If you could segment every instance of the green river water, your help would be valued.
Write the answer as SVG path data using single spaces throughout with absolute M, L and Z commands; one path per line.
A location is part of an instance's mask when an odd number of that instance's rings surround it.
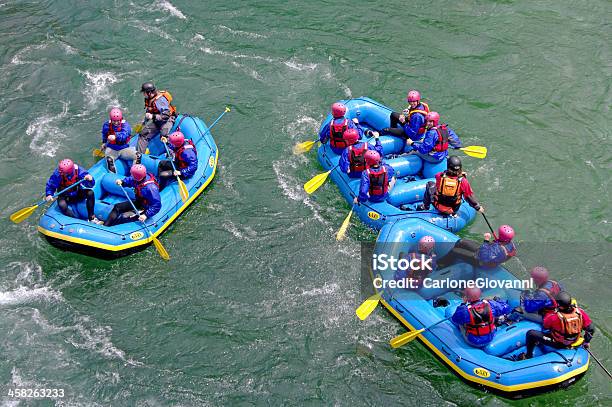
M 612 404 L 611 382 L 594 363 L 583 379 L 568 389 L 514 402 L 473 388 L 460 381 L 417 341 L 393 351 L 387 341 L 405 330 L 382 308 L 363 323 L 353 313 L 363 298 L 359 291 L 360 241 L 372 241 L 377 236 L 354 219 L 346 241 L 338 244 L 333 235 L 350 209 L 331 182 L 309 197 L 301 185 L 321 170 L 314 151 L 301 157 L 290 154 L 295 143 L 313 138 L 332 101 L 365 95 L 399 110 L 404 107 L 406 90 L 416 87 L 468 145 L 486 145 L 490 152 L 486 160 L 465 159 L 464 167 L 491 220 L 512 224 L 523 242 L 564 242 L 589 252 L 587 261 L 550 256 L 542 260 L 588 310 L 598 329 L 591 349 L 612 368 L 610 301 L 610 178 L 612 163 L 610 107 L 612 103 L 611 1 L 601 0 L 383 2 L 270 1 L 24 1 L 0 0 L 0 139 L 3 150 L 0 166 L 0 401 L 4 405 L 162 406 L 239 405 L 488 405 L 552 405 L 583 406 Z M 210 187 L 161 238 L 173 258 L 167 264 L 151 249 L 114 261 L 102 261 L 50 247 L 35 231 L 39 213 L 17 226 L 8 221 L 9 214 L 40 199 L 47 177 L 59 159 L 69 156 L 86 167 L 94 163 L 90 150 L 99 144 L 99 130 L 110 106 L 120 105 L 133 125 L 143 116 L 139 84 L 148 79 L 172 91 L 179 109 L 212 122 L 227 104 L 233 109 L 212 131 L 220 150 L 219 172 Z M 64 399 L 35 401 L 8 397 L 8 391 L 17 388 L 62 388 Z M 460 234 L 476 238 L 488 229 L 480 217 Z M 534 265 L 536 260 L 521 256 L 525 268 Z

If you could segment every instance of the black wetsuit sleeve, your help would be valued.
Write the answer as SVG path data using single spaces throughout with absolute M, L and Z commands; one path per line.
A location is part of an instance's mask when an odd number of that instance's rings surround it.
M 595 329 L 592 323 L 588 326 L 583 328 L 585 332 L 584 339 L 585 343 L 589 343 L 594 335 Z

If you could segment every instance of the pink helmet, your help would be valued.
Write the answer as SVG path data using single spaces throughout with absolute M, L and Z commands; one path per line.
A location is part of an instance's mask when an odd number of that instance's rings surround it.
M 464 289 L 464 296 L 466 297 L 468 302 L 472 302 L 477 301 L 480 299 L 481 295 L 481 289 L 477 287 L 469 287 Z
M 360 137 L 357 129 L 355 128 L 348 128 L 344 133 L 343 135 L 345 140 L 348 145 L 351 145 L 356 144 Z
M 182 132 L 178 131 L 174 131 L 176 132 L 171 133 L 168 138 L 171 144 L 175 147 L 179 147 L 183 146 L 185 142 L 185 138 Z
M 59 162 L 58 168 L 60 173 L 64 174 L 68 174 L 74 171 L 74 164 L 72 160 L 68 159 L 64 159 Z
M 418 248 L 419 252 L 424 254 L 428 254 L 434 249 L 435 245 L 435 241 L 433 237 L 428 235 L 423 237 L 419 240 L 418 244 Z
M 331 110 L 332 112 L 332 116 L 335 118 L 341 118 L 345 116 L 347 110 L 345 105 L 339 102 L 337 102 L 332 104 Z
M 549 273 L 548 269 L 542 266 L 535 266 L 531 271 L 531 277 L 535 283 L 539 286 L 540 286 L 549 280 Z
M 373 150 L 367 150 L 364 156 L 366 164 L 369 167 L 380 163 L 381 158 L 378 152 L 377 152 Z
M 419 102 L 421 98 L 421 97 L 420 93 L 416 90 L 410 90 L 407 95 L 407 101 L 410 102 Z
M 433 123 L 434 127 L 438 126 L 438 125 L 440 118 L 440 114 L 434 111 L 430 111 L 426 116 L 426 121 L 433 121 Z
M 510 242 L 514 237 L 515 233 L 512 227 L 508 225 L 503 225 L 499 227 L 498 232 L 498 240 L 501 242 Z
M 141 164 L 136 164 L 131 167 L 130 172 L 131 176 L 137 181 L 140 181 L 146 177 L 147 171 L 145 166 Z
M 119 108 L 114 107 L 114 108 L 111 109 L 109 113 L 109 119 L 112 121 L 120 121 L 123 119 L 122 112 Z

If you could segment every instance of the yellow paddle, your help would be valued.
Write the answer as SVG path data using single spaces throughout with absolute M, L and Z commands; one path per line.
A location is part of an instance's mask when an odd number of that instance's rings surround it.
M 295 147 L 294 145 L 293 153 L 297 155 L 297 154 L 301 154 L 306 152 L 312 149 L 312 147 L 320 140 L 311 140 L 313 141 L 308 141 L 300 143 L 298 143 Z
M 105 157 L 105 154 L 101 151 L 103 150 L 95 148 L 94 150 L 93 148 L 92 155 L 95 157 L 101 157 L 101 158 Z
M 415 331 L 411 331 L 398 336 L 390 340 L 390 345 L 394 348 L 398 348 L 411 341 L 418 337 L 421 333 L 432 328 L 437 325 L 450 319 L 450 317 L 441 320 L 433 324 L 426 328 L 420 329 Z
M 187 188 L 185 184 L 178 174 L 176 177 L 178 182 L 180 195 L 183 202 L 186 202 L 189 196 L 189 193 Z M 174 171 L 176 171 L 176 168 L 171 156 L 170 152 L 165 142 L 163 142 L 163 144 L 166 150 L 168 158 L 171 164 Z
M 10 215 L 9 219 L 13 222 L 17 224 L 28 218 L 38 207 L 46 202 L 44 199 L 32 206 L 21 209 Z M 74 187 L 82 183 L 85 180 L 81 180 L 74 184 L 73 184 L 66 188 L 60 191 L 53 195 L 53 198 L 55 198 L 61 194 Z
M 336 235 L 336 239 L 337 241 L 341 241 L 345 239 L 347 229 L 350 223 L 350 220 L 353 213 L 354 208 L 351 208 L 350 212 L 349 213 L 344 220 L 341 226 Z
M 169 254 L 165 248 L 159 240 L 152 234 L 144 221 L 141 221 L 148 235 L 152 238 L 154 246 L 159 254 L 164 260 L 168 261 L 170 258 Z M 139 212 L 138 210 L 122 185 L 120 185 L 121 188 L 128 201 L 129 201 L 137 216 L 138 216 Z
M 362 303 L 356 310 L 356 314 L 360 320 L 365 320 L 374 310 L 377 306 L 381 298 L 381 294 L 378 293 L 371 296 Z
M 319 187 L 323 185 L 331 172 L 333 169 L 323 173 L 321 173 L 315 176 L 307 182 L 304 185 L 304 190 L 309 194 L 311 194 L 316 191 Z
M 466 155 L 477 158 L 482 159 L 486 158 L 487 152 L 487 148 L 483 146 L 466 146 L 468 147 L 463 147 L 459 149 L 464 152 Z

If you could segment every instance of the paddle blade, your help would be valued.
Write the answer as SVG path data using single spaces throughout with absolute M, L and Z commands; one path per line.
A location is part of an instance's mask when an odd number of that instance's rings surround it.
M 483 146 L 467 146 L 459 149 L 464 152 L 466 155 L 477 158 L 482 159 L 486 158 L 487 152 L 487 148 Z
M 300 143 L 295 146 L 293 150 L 294 154 L 301 154 L 311 150 L 313 146 L 317 143 L 317 139 L 313 141 L 308 141 Z
M 351 209 L 351 210 L 343 222 L 341 226 L 336 235 L 336 239 L 337 241 L 341 241 L 345 238 L 346 234 L 346 232 L 350 223 L 350 219 L 352 215 L 353 211 L 353 209 Z
M 164 246 L 162 244 L 156 237 L 153 237 L 153 242 L 156 249 L 159 254 L 164 260 L 169 261 L 170 257 Z
M 96 148 L 96 149 L 93 150 L 92 153 L 94 157 L 105 157 L 105 155 L 101 150 Z
M 38 205 L 34 205 L 34 206 L 27 207 L 13 213 L 9 218 L 11 221 L 17 224 L 28 218 L 38 207 Z
M 331 170 L 328 171 L 317 175 L 304 184 L 304 189 L 308 194 L 312 194 L 314 192 L 322 185 L 323 185 L 331 172 Z
M 390 340 L 390 345 L 394 348 L 398 348 L 411 341 L 418 337 L 425 329 L 420 329 L 420 330 L 408 332 L 406 333 L 396 337 Z
M 381 295 L 377 293 L 364 301 L 356 310 L 356 314 L 360 320 L 365 320 L 374 310 L 377 306 L 380 300 Z
M 144 124 L 140 123 L 136 125 L 133 130 L 134 130 L 135 133 L 140 133 L 142 131 L 143 125 Z
M 180 195 L 183 202 L 186 202 L 189 196 L 189 193 L 187 188 L 184 182 L 177 175 L 177 180 L 178 182 Z

